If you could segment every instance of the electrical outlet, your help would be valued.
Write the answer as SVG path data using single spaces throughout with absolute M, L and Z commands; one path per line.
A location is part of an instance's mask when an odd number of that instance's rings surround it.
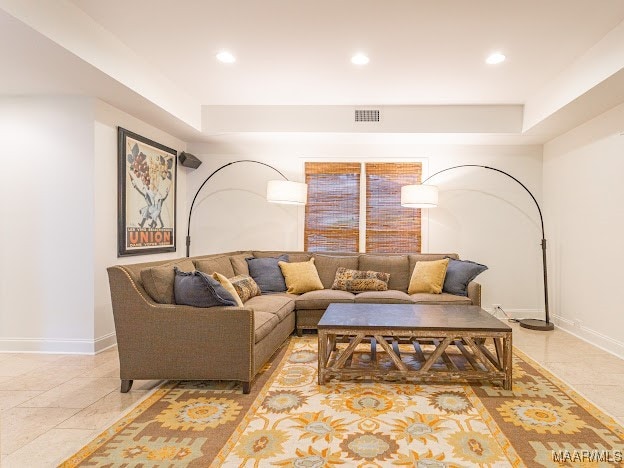
M 492 304 L 492 308 L 493 310 L 497 310 L 501 308 L 501 304 Z

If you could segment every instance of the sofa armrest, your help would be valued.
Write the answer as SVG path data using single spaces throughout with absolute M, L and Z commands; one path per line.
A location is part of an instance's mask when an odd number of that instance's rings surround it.
M 253 377 L 254 359 L 254 318 L 252 309 L 242 307 L 223 307 L 201 308 L 179 305 L 157 304 L 136 285 L 127 271 L 120 265 L 108 269 L 120 364 L 120 378 L 129 380 L 142 379 L 215 379 L 251 381 Z
M 481 284 L 473 281 L 468 284 L 467 288 L 468 298 L 472 301 L 472 305 L 481 306 Z

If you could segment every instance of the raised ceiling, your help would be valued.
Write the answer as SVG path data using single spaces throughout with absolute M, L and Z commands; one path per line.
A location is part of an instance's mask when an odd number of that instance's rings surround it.
M 75 4 L 175 83 L 205 105 L 330 105 L 511 104 L 524 103 L 543 85 L 587 50 L 624 19 L 624 2 L 620 0 L 535 0 L 510 1 L 492 0 L 391 0 L 327 0 L 305 1 L 281 0 L 198 0 L 175 2 L 164 0 L 73 0 Z M 484 64 L 485 55 L 495 50 L 501 50 L 509 58 L 503 65 L 491 66 Z M 214 59 L 220 49 L 231 50 L 239 58 L 235 65 L 223 65 Z M 350 56 L 359 50 L 371 58 L 369 66 L 357 67 L 350 64 Z
M 210 139 L 214 134 L 266 132 L 333 134 L 360 133 L 428 135 L 469 136 L 485 135 L 481 142 L 522 141 L 528 144 L 544 142 L 624 101 L 624 1 L 615 0 L 585 0 L 525 0 L 518 2 L 495 0 L 393 0 L 384 2 L 368 0 L 227 0 L 191 0 L 176 2 L 161 0 L 50 0 L 43 2 L 0 0 L 0 93 L 5 95 L 34 94 L 79 94 L 97 97 L 185 140 Z M 382 110 L 380 123 L 353 123 L 353 107 L 374 106 Z M 225 65 L 215 60 L 216 53 L 227 48 L 239 58 L 235 64 Z M 501 50 L 509 60 L 494 67 L 485 63 L 487 54 Z M 359 51 L 371 57 L 369 65 L 358 67 L 350 63 L 350 56 Z

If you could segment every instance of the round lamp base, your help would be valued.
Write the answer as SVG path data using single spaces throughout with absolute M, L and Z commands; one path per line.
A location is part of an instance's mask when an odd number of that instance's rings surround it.
M 520 326 L 524 328 L 541 331 L 549 331 L 554 329 L 554 324 L 551 322 L 545 322 L 544 320 L 532 319 L 524 319 L 519 321 Z

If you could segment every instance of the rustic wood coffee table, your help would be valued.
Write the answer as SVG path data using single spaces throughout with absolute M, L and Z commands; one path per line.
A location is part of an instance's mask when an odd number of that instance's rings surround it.
M 502 382 L 504 390 L 512 390 L 512 329 L 505 324 L 477 306 L 340 303 L 334 303 L 329 306 L 318 324 L 318 383 L 322 386 L 331 375 L 341 378 L 356 378 L 363 377 L 414 380 L 430 383 L 489 380 Z M 370 342 L 370 353 L 366 347 L 366 366 L 354 365 L 354 352 L 363 341 Z M 382 365 L 377 351 L 378 344 L 392 362 Z M 494 341 L 494 353 L 486 345 L 489 338 Z M 347 346 L 337 346 L 337 342 L 345 337 Z

